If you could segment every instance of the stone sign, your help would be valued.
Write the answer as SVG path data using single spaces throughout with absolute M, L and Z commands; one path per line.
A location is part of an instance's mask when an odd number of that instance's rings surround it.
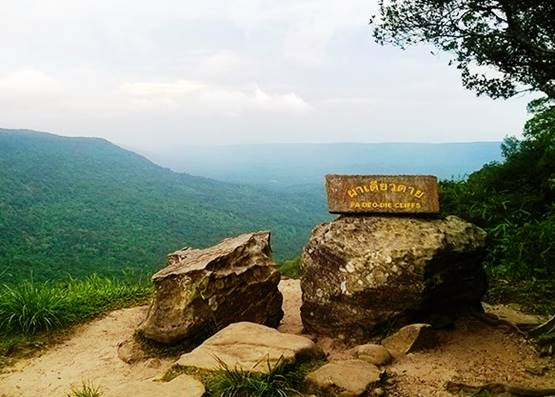
M 433 176 L 414 176 L 404 175 L 394 176 L 372 175 L 326 175 L 326 184 L 329 213 L 421 213 L 434 214 L 439 212 L 439 204 L 437 178 Z

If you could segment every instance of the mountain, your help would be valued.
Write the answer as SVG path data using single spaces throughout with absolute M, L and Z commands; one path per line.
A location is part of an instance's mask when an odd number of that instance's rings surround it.
M 0 282 L 32 276 L 36 279 L 59 278 L 67 274 L 77 276 L 91 273 L 114 274 L 127 267 L 151 270 L 162 264 L 166 253 L 184 246 L 203 247 L 214 243 L 227 236 L 254 230 L 268 229 L 273 232 L 273 244 L 278 258 L 292 257 L 299 253 L 313 225 L 328 218 L 323 197 L 319 190 L 297 193 L 222 182 L 172 171 L 159 166 L 137 154 L 121 148 L 103 139 L 89 138 L 71 138 L 33 131 L 0 129 Z
M 352 143 L 330 144 L 285 144 L 186 146 L 163 152 L 150 152 L 144 154 L 154 161 L 177 171 L 183 171 L 219 180 L 255 184 L 262 184 L 275 187 L 287 187 L 293 185 L 321 185 L 324 175 L 328 173 L 363 174 L 432 174 L 444 179 L 451 178 L 459 178 L 482 167 L 484 164 L 501 158 L 500 142 L 475 142 L 473 143 L 443 143 L 439 144 L 411 143 L 358 144 Z

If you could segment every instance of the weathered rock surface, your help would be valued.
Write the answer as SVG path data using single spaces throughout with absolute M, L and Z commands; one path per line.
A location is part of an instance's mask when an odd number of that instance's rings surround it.
M 110 397 L 157 397 L 166 396 L 201 397 L 205 394 L 205 389 L 202 383 L 191 376 L 185 375 L 181 375 L 168 382 L 156 382 L 147 380 L 141 381 L 127 382 L 117 389 L 110 393 Z
M 480 299 L 487 289 L 487 281 L 482 265 L 485 249 L 485 231 L 452 215 L 444 219 L 435 219 L 383 216 L 361 217 L 350 216 L 339 218 L 329 223 L 318 225 L 313 231 L 304 251 L 301 262 L 302 270 L 301 286 L 303 293 L 302 318 L 305 329 L 311 333 L 337 337 L 352 341 L 364 341 L 384 326 L 422 321 L 421 317 L 430 313 L 455 313 L 460 309 L 471 306 L 479 307 Z
M 208 370 L 216 370 L 221 369 L 220 362 L 233 369 L 237 368 L 250 372 L 266 373 L 278 364 L 288 363 L 292 364 L 299 360 L 321 357 L 323 354 L 319 347 L 311 340 L 302 336 L 282 333 L 272 328 L 258 324 L 246 322 L 232 324 L 215 334 L 191 352 L 182 355 L 175 365 L 182 367 L 191 367 Z
M 384 365 L 388 364 L 393 359 L 389 352 L 384 346 L 375 344 L 365 344 L 354 347 L 355 348 L 351 349 L 351 353 L 354 357 L 368 362 L 377 366 Z
M 437 342 L 437 337 L 429 324 L 412 324 L 401 328 L 395 333 L 387 337 L 382 341 L 382 345 L 394 356 L 398 356 L 422 349 L 433 347 Z
M 380 370 L 374 365 L 362 360 L 353 359 L 347 360 L 333 361 L 308 374 L 305 380 L 309 389 L 313 393 L 321 392 L 342 397 L 356 397 L 364 394 L 368 390 L 369 386 L 379 381 L 381 376 Z
M 185 249 L 168 255 L 168 265 L 152 277 L 155 287 L 155 296 L 147 317 L 141 328 L 144 336 L 158 342 L 170 344 L 187 339 L 200 341 L 232 323 L 242 321 L 249 321 L 274 327 L 278 326 L 283 315 L 282 307 L 282 296 L 278 289 L 280 275 L 271 259 L 270 232 L 259 232 L 226 239 L 212 247 L 205 249 Z

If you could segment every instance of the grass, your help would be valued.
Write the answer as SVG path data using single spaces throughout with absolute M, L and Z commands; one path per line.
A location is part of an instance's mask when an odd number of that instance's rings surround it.
M 174 366 L 163 375 L 163 381 L 169 381 L 180 375 L 186 374 L 194 377 L 206 385 L 206 397 L 284 397 L 303 396 L 301 392 L 305 387 L 304 380 L 307 374 L 325 364 L 324 359 L 312 359 L 293 364 L 288 364 L 281 362 L 274 364 L 267 363 L 269 370 L 267 374 L 253 373 L 237 368 L 231 368 L 219 359 L 219 369 L 215 371 L 204 370 L 196 368 Z
M 80 388 L 72 388 L 70 393 L 66 397 L 101 397 L 102 395 L 100 388 L 96 386 L 89 382 L 83 382 Z
M 284 261 L 278 264 L 278 269 L 282 275 L 294 279 L 300 279 L 300 263 L 301 259 L 300 256 L 293 259 Z
M 220 370 L 211 375 L 206 381 L 207 395 L 213 397 L 278 397 L 301 396 L 300 392 L 293 387 L 295 378 L 291 378 L 294 373 L 289 366 L 279 362 L 274 366 L 268 363 L 268 373 L 254 373 L 246 371 L 240 368 L 231 368 L 219 359 L 219 364 Z
M 42 336 L 52 331 L 61 330 L 96 316 L 106 311 L 130 305 L 144 301 L 153 292 L 150 282 L 146 277 L 128 276 L 119 279 L 103 277 L 94 275 L 81 279 L 71 279 L 61 282 L 37 282 L 30 280 L 22 281 L 16 284 L 0 286 L 0 367 L 8 361 L 7 357 L 14 354 L 17 350 L 28 349 L 41 345 Z

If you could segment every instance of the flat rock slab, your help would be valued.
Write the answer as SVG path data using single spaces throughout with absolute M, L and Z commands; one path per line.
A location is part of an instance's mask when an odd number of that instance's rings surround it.
M 375 344 L 365 344 L 354 347 L 355 348 L 351 349 L 351 353 L 354 357 L 368 362 L 375 365 L 385 365 L 392 361 L 392 357 L 388 350 L 384 346 Z
M 267 373 L 277 365 L 285 363 L 291 364 L 300 359 L 318 358 L 324 354 L 312 340 L 302 336 L 282 333 L 272 328 L 258 324 L 245 322 L 231 324 L 208 339 L 201 345 L 189 353 L 182 355 L 175 365 L 182 367 L 191 367 L 213 371 L 221 369 L 221 363 L 232 369 L 241 369 L 248 372 Z
M 309 388 L 312 393 L 322 392 L 342 397 L 355 397 L 363 395 L 371 385 L 379 381 L 381 376 L 381 371 L 374 365 L 362 360 L 354 359 L 350 360 L 333 361 L 308 374 L 305 380 Z
M 439 202 L 437 178 L 433 176 L 399 175 L 395 176 L 375 175 L 326 175 L 326 186 L 329 210 L 332 213 L 346 213 L 350 214 L 357 213 L 399 213 L 412 214 L 416 213 L 433 214 L 439 213 Z
M 185 375 L 180 375 L 169 382 L 139 381 L 124 384 L 119 388 L 110 393 L 110 397 L 159 397 L 163 396 L 174 397 L 202 397 L 205 392 L 205 388 L 201 382 L 191 376 Z
M 437 342 L 437 338 L 430 324 L 411 324 L 400 329 L 394 334 L 385 338 L 382 342 L 382 344 L 394 357 L 402 355 L 422 349 L 433 347 Z

